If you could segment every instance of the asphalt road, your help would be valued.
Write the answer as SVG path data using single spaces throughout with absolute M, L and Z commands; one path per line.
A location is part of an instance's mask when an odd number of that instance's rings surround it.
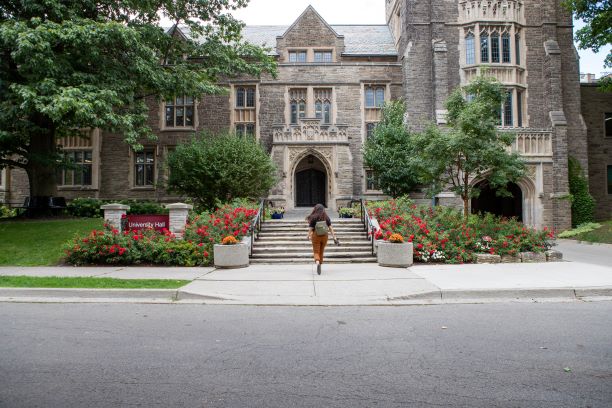
M 459 305 L 415 307 L 366 307 L 314 308 L 170 305 L 0 304 L 0 407 L 372 407 L 612 407 L 612 302 L 575 303 Z

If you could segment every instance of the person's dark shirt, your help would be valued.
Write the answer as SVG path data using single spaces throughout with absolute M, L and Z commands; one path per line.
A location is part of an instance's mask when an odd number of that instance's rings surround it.
M 314 229 L 318 220 L 314 220 L 309 222 L 309 228 Z M 325 220 L 328 227 L 331 226 L 331 221 L 329 217 L 327 215 Z

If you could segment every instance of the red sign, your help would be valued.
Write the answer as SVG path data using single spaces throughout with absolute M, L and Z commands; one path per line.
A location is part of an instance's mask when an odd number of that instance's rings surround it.
M 168 230 L 169 228 L 169 215 L 127 215 L 128 223 L 128 229 L 132 231 L 138 231 L 146 229 L 154 229 L 160 232 L 165 229 Z

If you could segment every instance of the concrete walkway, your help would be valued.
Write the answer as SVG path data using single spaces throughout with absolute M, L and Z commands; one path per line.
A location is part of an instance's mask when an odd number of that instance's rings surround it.
M 612 267 L 575 262 L 536 264 L 460 265 L 418 265 L 408 269 L 383 268 L 373 264 L 324 264 L 323 275 L 317 276 L 313 265 L 253 265 L 247 268 L 231 270 L 216 270 L 212 268 L 163 268 L 123 267 L 79 268 L 63 267 L 41 268 L 0 268 L 0 275 L 61 276 L 86 276 L 143 279 L 184 279 L 193 281 L 179 290 L 155 291 L 52 289 L 0 289 L 0 301 L 82 302 L 95 301 L 226 304 L 245 305 L 387 305 L 529 301 L 612 300 Z

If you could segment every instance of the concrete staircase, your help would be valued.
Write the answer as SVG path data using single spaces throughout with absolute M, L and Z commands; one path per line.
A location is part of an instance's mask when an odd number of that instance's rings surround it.
M 305 220 L 268 220 L 263 223 L 259 237 L 254 243 L 251 263 L 309 263 L 313 262 L 311 242 L 307 240 L 308 229 Z M 326 248 L 324 258 L 324 263 L 359 263 L 376 262 L 376 258 L 372 255 L 370 242 L 360 219 L 334 219 L 332 224 L 341 245 L 336 247 L 331 237 Z

